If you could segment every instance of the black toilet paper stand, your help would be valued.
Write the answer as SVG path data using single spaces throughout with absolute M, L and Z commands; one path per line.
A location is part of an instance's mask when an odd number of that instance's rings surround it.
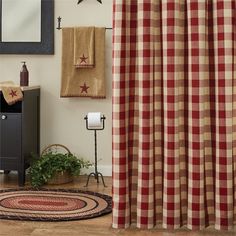
M 105 126 L 105 119 L 106 119 L 104 115 L 101 118 L 102 122 L 102 126 L 101 128 L 97 128 L 95 129 L 89 128 L 88 123 L 88 118 L 87 114 L 84 118 L 86 121 L 86 129 L 88 130 L 92 130 L 94 131 L 95 147 L 95 172 L 91 172 L 88 176 L 87 181 L 85 187 L 87 187 L 89 182 L 90 177 L 93 175 L 97 181 L 98 184 L 99 182 L 99 177 L 100 175 L 104 186 L 104 187 L 108 187 L 105 184 L 103 175 L 101 174 L 103 173 L 98 172 L 97 167 L 97 130 L 104 130 Z

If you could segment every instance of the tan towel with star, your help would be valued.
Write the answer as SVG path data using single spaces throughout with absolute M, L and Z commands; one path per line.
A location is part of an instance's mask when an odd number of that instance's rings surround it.
M 21 90 L 21 87 L 20 86 L 12 85 L 6 86 L 6 84 L 4 85 L 0 85 L 1 87 L 1 91 L 2 89 L 3 96 L 8 105 L 12 105 L 19 101 L 21 101 L 23 98 L 23 94 Z
M 94 40 L 95 32 L 94 33 L 95 29 L 94 27 L 78 27 L 74 28 L 74 65 L 78 68 L 93 68 L 94 66 L 94 48 L 95 44 Z
M 74 42 L 74 28 L 62 28 L 62 49 L 61 82 L 61 86 L 60 97 L 81 97 L 102 98 L 106 98 L 105 79 L 105 28 L 95 28 L 95 68 L 75 68 L 74 63 L 74 44 L 80 42 Z

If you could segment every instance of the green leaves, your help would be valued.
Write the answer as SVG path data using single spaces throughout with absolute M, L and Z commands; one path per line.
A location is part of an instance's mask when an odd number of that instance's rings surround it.
M 80 173 L 81 168 L 87 168 L 93 165 L 88 161 L 86 161 L 70 153 L 67 154 L 57 153 L 48 152 L 40 157 L 40 158 L 33 162 L 29 170 L 31 185 L 34 187 L 38 187 L 44 184 L 53 177 L 56 172 L 62 172 L 67 171 L 73 175 L 77 177 Z

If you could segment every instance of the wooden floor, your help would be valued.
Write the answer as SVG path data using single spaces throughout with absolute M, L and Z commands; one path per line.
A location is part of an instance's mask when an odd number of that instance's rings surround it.
M 185 229 L 174 231 L 169 231 L 161 229 L 156 228 L 151 230 L 142 230 L 136 229 L 134 225 L 128 229 L 112 229 L 111 224 L 111 214 L 92 219 L 86 220 L 77 221 L 59 222 L 40 222 L 20 221 L 0 220 L 0 235 L 17 236 L 48 236 L 91 236 L 89 235 L 98 236 L 102 236 L 107 235 L 111 236 L 116 235 L 145 236 L 153 235 L 158 236 L 197 236 L 201 235 L 208 236 L 218 235 L 227 236 L 236 236 L 236 232 L 217 231 L 213 229 L 209 228 L 205 230 L 201 231 L 192 231 Z M 89 187 L 87 188 L 83 187 L 86 181 L 86 176 L 82 176 L 72 182 L 68 184 L 57 186 L 44 186 L 50 188 L 68 188 L 88 190 L 94 191 L 111 195 L 111 188 L 112 184 L 111 177 L 105 177 L 105 181 L 108 186 L 106 189 L 100 182 L 99 186 L 93 178 L 90 179 Z M 17 188 L 17 176 L 14 172 L 7 175 L 0 173 L 0 189 L 11 188 Z M 26 186 L 30 186 L 27 183 Z

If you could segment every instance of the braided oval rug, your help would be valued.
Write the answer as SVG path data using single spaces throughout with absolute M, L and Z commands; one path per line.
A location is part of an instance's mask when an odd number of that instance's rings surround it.
M 32 188 L 24 189 L 18 188 L 20 189 L 8 189 L 0 190 L 0 219 L 19 220 L 42 221 L 60 221 L 79 220 L 88 219 L 101 216 L 110 213 L 112 210 L 112 199 L 110 196 L 103 194 L 89 191 L 66 189 L 38 189 Z

